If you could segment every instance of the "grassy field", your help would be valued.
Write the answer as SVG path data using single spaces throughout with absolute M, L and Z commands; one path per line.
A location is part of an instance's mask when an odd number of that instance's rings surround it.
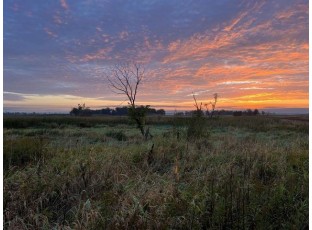
M 135 126 L 125 117 L 76 117 L 54 116 L 4 116 L 4 229 L 199 229 L 308 229 L 308 120 L 280 117 L 224 117 L 202 121 L 201 128 L 206 132 L 202 137 L 188 138 L 189 128 L 192 118 L 164 117 L 152 117 L 147 119 L 153 138 L 147 141 L 143 140 Z

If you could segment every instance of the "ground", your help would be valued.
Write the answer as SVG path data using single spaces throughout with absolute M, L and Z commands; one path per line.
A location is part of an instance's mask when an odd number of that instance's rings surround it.
M 191 118 L 171 117 L 149 117 L 147 123 L 154 138 L 145 141 L 136 126 L 125 117 L 86 117 L 50 116 L 4 116 L 4 229 L 49 229 L 53 228 L 74 229 L 304 229 L 308 228 L 308 119 L 304 117 L 268 117 L 264 116 L 244 117 L 220 117 L 213 119 L 200 120 L 200 135 L 194 136 L 190 135 Z

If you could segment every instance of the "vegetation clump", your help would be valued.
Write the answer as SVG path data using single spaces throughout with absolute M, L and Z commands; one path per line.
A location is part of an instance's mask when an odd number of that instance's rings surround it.
M 202 102 L 199 104 L 196 99 L 195 94 L 193 94 L 194 104 L 196 110 L 194 111 L 188 127 L 187 134 L 188 139 L 208 138 L 209 134 L 209 129 L 207 125 L 207 119 L 205 115 L 210 118 L 212 118 L 213 117 L 217 101 L 218 95 L 214 93 L 214 102 L 212 102 L 205 104 L 206 110 L 206 114 L 202 109 L 203 102 L 202 104 Z M 209 112 L 208 105 L 211 104 L 212 108 L 211 112 Z

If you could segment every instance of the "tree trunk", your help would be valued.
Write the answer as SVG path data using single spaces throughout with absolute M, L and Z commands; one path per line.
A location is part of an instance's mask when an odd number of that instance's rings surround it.
M 138 127 L 143 137 L 145 136 L 144 126 L 143 125 L 141 121 L 139 120 L 141 119 L 135 118 L 136 124 L 137 122 L 137 127 Z

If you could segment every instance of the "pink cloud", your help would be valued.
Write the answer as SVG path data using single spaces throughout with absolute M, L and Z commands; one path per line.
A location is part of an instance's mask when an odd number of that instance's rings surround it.
M 87 54 L 82 58 L 79 60 L 85 62 L 96 60 L 109 60 L 111 59 L 110 54 L 111 50 L 112 52 L 112 47 L 106 47 L 108 48 L 104 48 L 100 49 L 94 53 L 90 54 Z
M 119 38 L 122 40 L 126 40 L 129 35 L 127 31 L 121 31 L 119 34 Z
M 58 15 L 54 15 L 53 17 L 53 21 L 57 24 L 63 24 L 63 22 L 60 16 Z
M 61 5 L 65 10 L 69 10 L 67 9 L 69 8 L 67 3 L 66 0 L 60 0 Z
M 59 36 L 58 35 L 47 28 L 44 28 L 45 33 L 51 37 L 55 38 Z

